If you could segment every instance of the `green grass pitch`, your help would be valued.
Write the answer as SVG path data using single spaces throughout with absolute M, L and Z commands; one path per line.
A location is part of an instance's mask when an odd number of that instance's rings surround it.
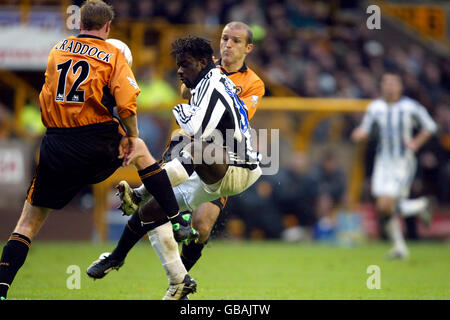
M 190 296 L 191 300 L 253 299 L 270 300 L 333 299 L 450 299 L 450 248 L 448 243 L 410 243 L 411 257 L 405 261 L 388 261 L 384 258 L 389 247 L 387 243 L 370 243 L 352 248 L 348 248 L 319 244 L 297 244 L 277 242 L 237 242 L 212 240 L 206 248 L 202 258 L 190 273 L 198 283 L 198 292 Z M 59 242 L 41 242 L 37 240 L 33 244 L 24 267 L 20 270 L 9 292 L 8 299 L 161 299 L 168 286 L 167 278 L 155 253 L 148 242 L 141 242 L 130 252 L 124 266 L 118 271 L 113 271 L 103 279 L 94 281 L 85 274 L 85 270 L 100 253 L 111 250 L 115 244 L 110 243 L 103 245 L 87 243 Z M 368 289 L 366 283 L 369 276 L 366 269 L 372 264 L 380 267 L 381 289 Z M 81 268 L 80 289 L 69 290 L 66 285 L 69 276 L 67 269 L 72 264 Z

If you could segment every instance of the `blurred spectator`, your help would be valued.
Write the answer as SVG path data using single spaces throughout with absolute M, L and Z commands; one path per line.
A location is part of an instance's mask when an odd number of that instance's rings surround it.
M 343 202 L 346 188 L 346 181 L 344 172 L 343 172 L 334 152 L 330 150 L 326 150 L 321 157 L 319 165 L 313 168 L 312 173 L 313 179 L 318 182 L 320 195 L 325 195 L 330 198 L 333 207 L 339 206 Z M 328 203 L 330 199 L 321 199 Z
M 154 68 L 148 67 L 140 70 L 137 82 L 141 91 L 138 97 L 138 104 L 141 110 L 148 110 L 157 107 L 166 106 L 170 106 L 177 101 L 178 97 L 179 97 L 173 86 L 160 76 L 159 76 Z
M 276 176 L 263 176 L 251 187 L 241 195 L 229 199 L 226 210 L 230 214 L 229 221 L 236 226 L 236 218 L 243 222 L 244 228 L 248 237 L 257 237 L 261 234 L 270 238 L 281 238 L 286 241 L 292 241 L 311 240 L 313 236 L 313 227 L 317 220 L 316 213 L 317 198 L 319 193 L 319 185 L 308 173 L 309 167 L 306 154 L 297 152 L 292 155 L 289 169 L 282 168 Z
M 164 9 L 163 15 L 168 22 L 172 24 L 179 24 L 186 23 L 185 17 L 187 16 L 187 11 L 189 11 L 184 8 L 183 1 L 181 0 L 173 0 L 163 3 L 165 4 Z
M 242 194 L 234 197 L 230 197 L 226 209 L 231 215 L 237 217 L 244 222 L 246 235 L 249 237 L 257 239 L 262 237 L 271 238 L 279 238 L 283 230 L 283 225 L 279 210 L 274 201 L 274 192 L 277 187 L 272 176 L 261 176 L 259 180 Z
M 187 16 L 187 23 L 190 24 L 197 24 L 202 25 L 206 24 L 206 12 L 201 5 L 195 5 L 188 11 Z
M 291 157 L 290 165 L 288 169 L 281 169 L 275 178 L 278 182 L 275 191 L 274 198 L 284 218 L 284 224 L 287 229 L 284 233 L 286 240 L 299 240 L 311 238 L 312 234 L 312 226 L 317 222 L 316 211 L 316 207 L 319 190 L 318 182 L 309 173 L 309 166 L 307 156 L 303 153 L 299 152 L 295 152 Z
M 144 1 L 135 1 L 131 7 L 131 15 L 135 18 L 141 18 L 142 22 L 150 18 L 157 16 L 157 12 L 156 1 L 150 0 L 146 0 Z
M 258 0 L 246 0 L 236 3 L 230 10 L 228 16 L 228 21 L 242 21 L 249 25 L 253 25 L 254 24 L 262 26 L 266 26 L 266 21 L 264 13 Z
M 13 115 L 8 109 L 7 107 L 0 102 L 0 140 L 5 139 L 10 137 L 13 129 L 13 125 L 14 119 Z
M 436 107 L 435 119 L 439 129 L 439 134 L 434 136 L 424 149 L 419 153 L 419 168 L 417 176 L 419 180 L 418 190 L 414 190 L 418 193 L 432 194 L 437 196 L 438 200 L 442 203 L 450 203 L 450 106 L 443 104 Z
M 139 113 L 138 121 L 139 135 L 144 141 L 146 145 L 151 146 L 151 150 L 152 154 L 156 159 L 160 159 L 161 156 L 166 145 L 168 133 L 168 129 L 159 118 L 158 116 L 146 113 Z
M 126 1 L 115 0 L 111 1 L 111 2 L 113 6 L 115 14 L 115 18 L 114 18 L 116 22 L 127 21 L 130 16 L 131 12 L 130 11 L 130 2 Z
M 222 11 L 223 2 L 220 0 L 210 0 L 207 2 L 206 9 L 206 15 L 204 20 L 204 24 L 210 26 L 216 26 L 220 24 L 222 24 L 222 15 L 223 9 Z
M 33 137 L 40 138 L 44 134 L 46 129 L 42 123 L 41 118 L 41 114 L 39 106 L 39 101 L 36 101 L 36 103 L 29 103 L 25 105 L 21 115 L 21 123 L 24 130 L 27 134 Z

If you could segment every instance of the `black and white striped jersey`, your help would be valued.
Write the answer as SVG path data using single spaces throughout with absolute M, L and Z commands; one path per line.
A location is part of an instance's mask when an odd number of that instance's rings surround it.
M 191 96 L 189 104 L 179 104 L 173 108 L 173 113 L 178 123 L 185 133 L 194 138 L 224 146 L 227 150 L 231 161 L 231 165 L 246 167 L 253 169 L 259 164 L 260 158 L 259 154 L 252 149 L 252 142 L 251 129 L 249 124 L 247 107 L 238 96 L 236 91 L 236 87 L 230 79 L 221 73 L 219 69 L 212 65 L 209 70 L 198 82 L 195 88 L 191 89 Z
M 390 104 L 382 99 L 373 100 L 369 105 L 365 114 L 360 128 L 369 133 L 373 125 L 376 124 L 379 130 L 379 139 L 377 153 L 377 157 L 386 158 L 400 158 L 413 156 L 413 152 L 406 146 L 406 142 L 413 138 L 413 130 L 415 125 L 419 124 L 421 128 L 432 133 L 436 132 L 437 126 L 425 108 L 416 101 L 407 97 L 402 97 L 399 101 Z

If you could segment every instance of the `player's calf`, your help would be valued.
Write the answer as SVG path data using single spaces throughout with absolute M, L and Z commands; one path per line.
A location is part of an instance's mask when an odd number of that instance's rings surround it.
M 195 229 L 199 232 L 200 236 L 197 242 L 202 243 L 206 243 L 210 236 L 212 229 L 220 214 L 221 210 L 219 206 L 210 202 L 201 204 L 194 212 L 193 215 L 193 220 L 192 224 Z

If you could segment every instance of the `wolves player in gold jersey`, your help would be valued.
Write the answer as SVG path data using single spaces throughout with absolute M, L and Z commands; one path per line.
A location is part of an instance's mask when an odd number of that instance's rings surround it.
M 45 75 L 45 81 L 40 96 L 43 123 L 48 129 L 42 140 L 38 166 L 27 195 L 21 216 L 12 234 L 4 248 L 0 262 L 0 298 L 6 299 L 7 292 L 16 274 L 24 263 L 32 240 L 43 224 L 52 209 L 62 209 L 86 184 L 93 184 L 103 181 L 122 165 L 133 164 L 138 170 L 143 184 L 159 203 L 176 229 L 175 234 L 180 240 L 189 237 L 192 230 L 189 219 L 185 220 L 179 214 L 179 209 L 166 171 L 161 168 L 138 135 L 136 115 L 136 99 L 140 91 L 137 85 L 133 74 L 124 56 L 119 49 L 104 40 L 108 37 L 114 13 L 112 8 L 100 0 L 87 0 L 81 8 L 81 33 L 77 37 L 73 36 L 61 41 L 51 50 Z M 178 283 L 185 281 L 193 291 L 196 285 L 186 272 L 180 272 Z M 115 119 L 110 108 L 117 105 L 118 114 L 125 131 L 119 127 L 119 120 Z

